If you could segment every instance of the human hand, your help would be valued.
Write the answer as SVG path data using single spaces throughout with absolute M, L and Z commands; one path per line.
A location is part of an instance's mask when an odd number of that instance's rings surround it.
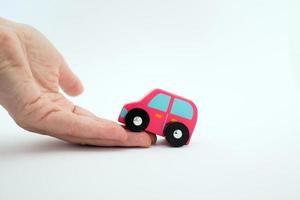
M 73 143 L 100 146 L 128 146 L 147 147 L 156 142 L 156 136 L 145 132 L 137 134 L 128 131 L 116 123 L 103 119 L 97 117 L 90 112 L 74 104 L 65 98 L 63 94 L 58 91 L 61 87 L 67 95 L 75 96 L 82 93 L 83 87 L 80 81 L 70 69 L 59 52 L 55 48 L 40 32 L 29 26 L 17 23 L 0 18 L 0 103 L 9 113 L 19 126 L 29 131 L 47 135 L 54 137 Z

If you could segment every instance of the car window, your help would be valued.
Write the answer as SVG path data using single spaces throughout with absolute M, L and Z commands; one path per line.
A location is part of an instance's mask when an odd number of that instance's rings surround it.
M 149 107 L 160 110 L 161 111 L 162 111 L 166 112 L 168 108 L 170 101 L 171 97 L 165 94 L 159 93 L 161 94 L 158 94 L 152 99 L 148 105 Z
M 174 100 L 173 106 L 171 112 L 171 114 L 185 118 L 191 120 L 193 116 L 193 108 L 190 103 L 187 102 L 183 100 L 176 98 Z

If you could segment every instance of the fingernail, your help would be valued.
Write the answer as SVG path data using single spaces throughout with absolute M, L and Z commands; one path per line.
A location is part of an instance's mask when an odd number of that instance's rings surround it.
M 151 143 L 152 145 L 156 143 L 157 139 L 156 135 L 152 134 L 149 134 L 151 139 Z

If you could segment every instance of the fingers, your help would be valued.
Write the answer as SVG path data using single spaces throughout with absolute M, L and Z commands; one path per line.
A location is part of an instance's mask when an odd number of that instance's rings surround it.
M 83 91 L 83 86 L 80 80 L 79 79 L 71 70 L 67 65 L 66 63 L 63 63 L 61 67 L 60 68 L 60 72 L 59 83 L 61 87 L 68 95 L 72 96 L 76 96 L 82 93 Z
M 40 129 L 45 130 L 46 134 L 56 137 L 61 136 L 69 136 L 82 138 L 93 139 L 97 140 L 98 139 L 110 140 L 119 141 L 125 141 L 128 136 L 125 130 L 116 123 L 106 120 L 99 121 L 94 119 L 90 117 L 83 116 L 68 112 L 60 111 L 55 112 L 50 113 L 42 119 L 39 126 L 41 126 Z
M 152 134 L 150 134 L 143 132 L 139 133 L 127 132 L 128 136 L 127 140 L 123 142 L 122 142 L 117 146 L 132 147 L 150 147 L 151 145 L 156 143 L 156 136 Z
M 156 143 L 156 136 L 152 134 L 144 133 L 146 132 L 140 133 L 133 133 L 129 132 L 127 140 L 123 141 L 104 140 L 98 139 L 93 139 L 81 138 L 70 136 L 61 136 L 57 138 L 76 144 L 106 147 L 140 147 L 147 148 Z
M 87 140 L 77 138 L 78 141 L 73 143 L 85 144 L 89 145 L 100 146 L 121 146 L 126 147 L 124 146 L 131 147 L 148 147 L 152 144 L 155 144 L 157 139 L 156 135 L 148 133 L 139 133 L 127 132 L 128 136 L 127 140 L 123 141 L 100 140 L 89 139 Z M 100 122 L 103 122 L 110 123 L 110 121 L 103 119 L 99 118 L 95 115 L 89 111 L 85 109 L 78 106 L 75 106 L 73 112 L 79 115 L 87 116 L 92 118 Z

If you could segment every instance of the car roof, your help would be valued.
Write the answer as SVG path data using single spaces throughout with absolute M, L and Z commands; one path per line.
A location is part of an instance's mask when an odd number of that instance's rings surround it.
M 173 93 L 168 92 L 168 91 L 157 88 L 153 90 L 148 94 L 148 95 L 161 93 L 166 94 L 173 97 L 181 99 L 188 102 L 192 104 L 196 107 L 194 103 L 190 100 L 181 96 L 177 95 Z

